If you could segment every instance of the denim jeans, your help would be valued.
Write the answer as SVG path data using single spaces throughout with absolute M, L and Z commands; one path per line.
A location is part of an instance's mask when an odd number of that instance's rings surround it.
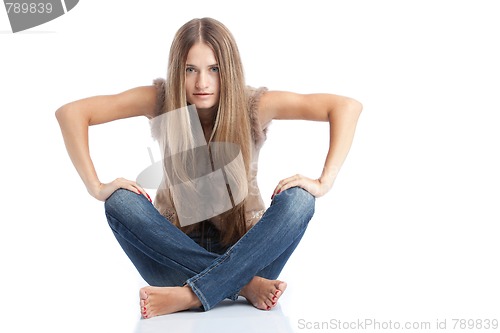
M 117 240 L 145 281 L 154 286 L 176 286 L 189 285 L 200 300 L 205 311 L 212 308 L 225 298 L 236 299 L 240 290 L 256 276 L 272 280 L 277 279 L 285 264 L 299 243 L 314 213 L 315 199 L 309 192 L 295 186 L 275 196 L 271 204 L 262 217 L 238 242 L 227 248 L 221 247 L 216 240 L 218 232 L 210 226 L 204 228 L 207 234 L 202 246 L 198 244 L 199 234 L 186 235 L 163 216 L 158 211 L 145 197 L 123 189 L 116 190 L 105 202 L 105 211 L 108 222 Z

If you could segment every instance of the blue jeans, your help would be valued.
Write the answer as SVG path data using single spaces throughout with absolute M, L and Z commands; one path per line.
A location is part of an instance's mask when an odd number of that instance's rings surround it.
M 108 222 L 119 243 L 146 282 L 154 286 L 176 286 L 189 285 L 200 300 L 205 311 L 212 308 L 225 298 L 236 299 L 240 290 L 256 276 L 272 280 L 277 279 L 282 269 L 300 241 L 314 212 L 315 201 L 314 196 L 301 188 L 295 187 L 282 192 L 275 196 L 270 206 L 258 223 L 251 228 L 238 242 L 227 248 L 221 247 L 214 239 L 217 235 L 216 229 L 205 228 L 208 234 L 202 246 L 197 243 L 199 235 L 186 235 L 163 216 L 158 211 L 145 197 L 123 189 L 116 190 L 105 202 L 105 211 Z

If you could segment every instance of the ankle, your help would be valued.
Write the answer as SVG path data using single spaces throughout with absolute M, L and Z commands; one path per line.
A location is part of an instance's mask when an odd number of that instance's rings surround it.
M 242 288 L 238 294 L 238 295 L 243 297 L 246 298 L 247 298 L 246 287 L 246 286 Z
M 202 306 L 202 305 L 199 299 L 188 284 L 183 287 L 186 289 L 186 293 L 188 297 L 188 303 L 189 309 L 198 308 Z

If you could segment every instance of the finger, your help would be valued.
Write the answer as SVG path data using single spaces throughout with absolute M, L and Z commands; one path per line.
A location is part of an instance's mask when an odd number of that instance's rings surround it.
M 320 193 L 317 181 L 308 178 L 303 176 L 298 175 L 297 177 L 293 177 L 289 178 L 290 180 L 282 185 L 280 191 L 281 192 L 285 191 L 290 188 L 295 187 L 299 187 L 305 190 L 315 196 L 320 195 Z
M 137 190 L 138 190 L 140 194 L 144 195 L 151 203 L 152 201 L 152 200 L 148 193 L 138 184 L 134 182 L 134 188 L 135 186 Z
M 121 187 L 123 188 L 133 192 L 139 195 L 141 195 L 142 194 L 138 188 L 132 184 L 125 184 Z
M 296 183 L 302 179 L 305 178 L 299 174 L 296 174 L 296 175 L 286 178 L 280 181 L 277 186 L 277 193 L 284 191 L 286 189 L 292 187 L 288 185 L 291 183 Z
M 306 190 L 309 190 L 305 187 L 307 187 L 307 184 L 300 179 L 294 179 L 296 180 L 292 180 L 284 184 L 283 185 L 280 189 L 280 192 L 286 191 L 288 189 L 294 187 L 300 187 Z
M 322 189 L 320 184 L 317 180 L 309 179 L 305 179 L 301 181 L 300 181 L 295 184 L 289 184 L 287 185 L 291 187 L 296 186 L 301 188 L 308 192 L 315 197 L 319 197 L 323 195 L 325 193 L 324 189 Z
M 142 194 L 136 183 L 130 180 L 123 178 L 118 178 L 116 179 L 115 179 L 114 183 L 117 188 L 122 188 L 128 190 L 137 194 Z
M 296 175 L 283 179 L 278 183 L 273 192 L 271 199 L 273 199 L 275 195 L 279 194 L 280 193 L 288 188 L 291 188 L 288 186 L 287 188 L 287 184 L 298 180 L 303 177 L 297 173 Z
M 279 194 L 281 192 L 282 182 L 280 181 L 273 191 L 271 198 L 272 199 L 273 199 L 275 195 Z
M 290 178 L 283 179 L 279 181 L 274 190 L 273 193 L 272 197 L 273 197 L 278 194 L 282 191 L 282 187 L 293 177 L 288 177 Z

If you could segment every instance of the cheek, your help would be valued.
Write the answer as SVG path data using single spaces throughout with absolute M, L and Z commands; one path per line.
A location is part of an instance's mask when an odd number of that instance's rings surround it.
M 189 79 L 186 78 L 185 83 L 185 88 L 186 98 L 189 103 L 190 101 L 190 96 L 193 91 L 192 86 L 192 85 Z
M 194 104 L 194 101 L 193 103 L 191 96 L 190 98 L 191 94 L 187 91 L 186 92 L 186 99 L 187 103 L 192 104 Z
M 216 78 L 214 78 L 213 83 L 214 89 L 217 93 L 218 95 L 220 91 L 220 78 L 218 77 Z

